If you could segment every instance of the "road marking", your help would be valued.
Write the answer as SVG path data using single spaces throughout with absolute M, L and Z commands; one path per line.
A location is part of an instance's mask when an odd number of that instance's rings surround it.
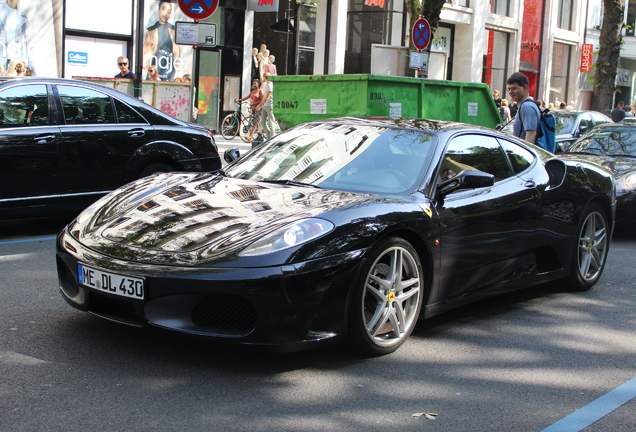
M 625 383 L 557 422 L 546 428 L 542 432 L 577 432 L 586 428 L 632 399 L 636 397 L 636 378 Z
M 55 240 L 57 236 L 52 236 L 54 237 L 45 237 L 29 239 L 18 240 L 6 241 L 0 241 L 0 245 L 7 244 L 22 243 L 40 241 Z

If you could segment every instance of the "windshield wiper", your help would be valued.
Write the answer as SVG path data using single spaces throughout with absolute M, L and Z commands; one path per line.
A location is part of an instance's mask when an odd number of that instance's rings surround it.
M 273 180 L 268 179 L 266 180 L 259 180 L 262 181 L 262 182 L 280 184 L 294 186 L 299 186 L 316 188 L 320 188 L 321 187 L 316 185 L 290 180 L 279 179 Z

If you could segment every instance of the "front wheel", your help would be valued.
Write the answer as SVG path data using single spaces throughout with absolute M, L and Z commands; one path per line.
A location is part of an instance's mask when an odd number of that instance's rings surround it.
M 573 252 L 571 273 L 567 280 L 568 288 L 573 291 L 582 291 L 590 289 L 599 279 L 603 271 L 606 262 L 608 249 L 610 241 L 608 227 L 608 220 L 605 212 L 599 204 L 592 203 L 585 210 L 582 216 L 577 232 L 577 243 Z
M 422 304 L 424 287 L 422 266 L 417 253 L 409 243 L 400 238 L 388 238 L 376 246 L 371 253 L 354 288 L 349 313 L 348 339 L 351 347 L 366 355 L 382 355 L 391 353 L 398 349 L 410 335 L 417 322 Z
M 237 119 L 235 114 L 230 114 L 223 118 L 221 129 L 221 134 L 225 139 L 230 140 L 236 136 L 239 131 L 239 123 Z

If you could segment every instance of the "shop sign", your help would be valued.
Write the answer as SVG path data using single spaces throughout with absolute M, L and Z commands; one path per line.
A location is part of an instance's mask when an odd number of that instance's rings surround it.
M 365 5 L 368 6 L 377 6 L 381 8 L 384 8 L 385 4 L 385 0 L 365 0 Z
M 261 12 L 278 12 L 279 8 L 279 0 L 248 0 L 247 9 L 248 11 Z
M 80 52 L 70 51 L 68 53 L 68 63 L 74 65 L 84 66 L 88 64 L 88 53 L 84 52 Z
M 632 77 L 633 73 L 629 70 L 619 68 L 617 69 L 616 82 L 616 86 L 630 87 L 632 83 Z
M 593 44 L 583 44 L 582 47 L 580 67 L 580 72 L 590 72 L 592 69 L 593 48 Z

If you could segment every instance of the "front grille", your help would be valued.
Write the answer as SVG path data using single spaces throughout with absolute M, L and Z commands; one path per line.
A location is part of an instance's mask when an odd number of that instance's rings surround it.
M 235 335 L 246 335 L 253 331 L 256 325 L 257 319 L 256 311 L 252 304 L 244 298 L 236 296 L 223 294 L 209 296 L 203 299 L 193 310 L 191 314 L 192 321 L 196 326 L 201 327 L 221 333 L 229 333 Z

